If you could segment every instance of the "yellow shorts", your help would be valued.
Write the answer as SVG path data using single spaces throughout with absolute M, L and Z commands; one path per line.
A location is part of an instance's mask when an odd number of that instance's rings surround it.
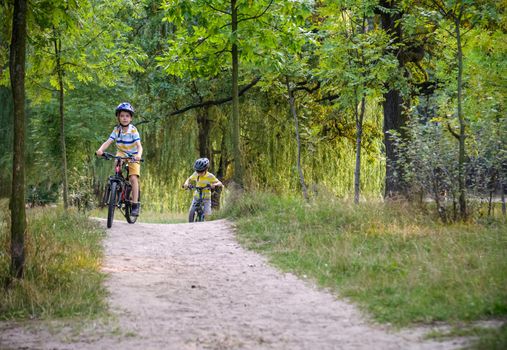
M 129 176 L 134 175 L 138 175 L 136 176 L 140 177 L 140 162 L 128 162 Z
M 136 176 L 140 177 L 140 162 L 135 162 L 127 161 L 128 163 L 129 176 L 134 175 L 138 175 Z M 119 152 L 115 155 L 125 157 L 126 155 L 125 153 Z

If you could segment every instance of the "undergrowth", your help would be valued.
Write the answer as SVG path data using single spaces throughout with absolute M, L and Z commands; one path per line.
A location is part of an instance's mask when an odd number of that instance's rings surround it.
M 0 287 L 0 319 L 48 318 L 78 316 L 91 316 L 106 310 L 106 291 L 103 285 L 104 275 L 100 270 L 102 255 L 101 239 L 104 233 L 99 227 L 84 216 L 69 210 L 54 208 L 28 209 L 28 231 L 25 237 L 25 259 L 24 278 L 13 281 L 8 288 L 5 284 Z M 10 248 L 10 232 L 7 206 L 3 202 L 0 220 L 0 281 L 8 281 L 10 258 L 8 253 Z

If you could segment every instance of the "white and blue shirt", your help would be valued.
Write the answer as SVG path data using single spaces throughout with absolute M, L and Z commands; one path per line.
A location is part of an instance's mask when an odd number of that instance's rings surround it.
M 125 132 L 121 126 L 121 125 L 116 126 L 109 137 L 109 139 L 116 141 L 116 145 L 119 152 L 127 153 L 133 155 L 138 153 L 138 148 L 136 142 L 141 140 L 140 135 L 137 129 L 133 124 L 129 124 L 128 128 Z

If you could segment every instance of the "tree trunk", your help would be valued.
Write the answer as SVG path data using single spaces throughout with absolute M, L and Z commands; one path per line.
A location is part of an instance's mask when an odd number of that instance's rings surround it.
M 54 31 L 55 37 L 54 41 L 54 45 L 56 61 L 56 65 L 59 88 L 59 106 L 60 128 L 60 136 L 62 168 L 63 196 L 64 209 L 68 209 L 69 204 L 68 201 L 68 186 L 66 150 L 65 131 L 64 106 L 64 93 L 63 72 L 63 68 L 61 64 L 61 41 L 56 39 L 56 31 Z
M 384 142 L 386 158 L 386 167 L 385 190 L 384 194 L 386 198 L 396 197 L 402 193 L 403 193 L 402 181 L 401 181 L 398 163 L 398 158 L 394 142 L 391 136 L 390 131 L 392 130 L 398 133 L 403 134 L 402 128 L 405 124 L 401 111 L 403 102 L 399 90 L 392 89 L 384 95 L 383 109 L 384 111 L 384 120 L 383 124 Z
M 203 108 L 198 111 L 198 114 L 196 119 L 198 127 L 198 137 L 199 157 L 206 157 L 211 159 L 212 157 L 210 146 L 210 135 L 211 121 L 209 118 L 209 108 Z
M 465 164 L 466 158 L 465 149 L 466 127 L 462 109 L 462 85 L 463 63 L 461 37 L 460 27 L 464 4 L 461 4 L 459 15 L 455 19 L 455 29 L 457 44 L 458 75 L 457 79 L 458 87 L 457 85 L 458 103 L 458 117 L 460 129 L 459 138 L 459 156 L 458 175 L 459 197 L 460 215 L 463 220 L 467 217 L 466 189 L 465 184 Z
M 225 131 L 222 137 L 221 145 L 219 155 L 218 169 L 216 171 L 215 175 L 220 181 L 224 182 L 225 170 L 227 166 L 227 159 L 226 140 Z M 220 201 L 222 190 L 218 191 L 212 191 L 211 200 L 212 208 L 218 210 L 220 209 Z
M 355 113 L 356 127 L 356 159 L 354 177 L 354 203 L 357 204 L 359 203 L 360 195 L 360 182 L 361 172 L 360 174 L 361 166 L 361 148 L 363 128 L 363 124 L 365 109 L 365 96 L 363 95 L 361 99 L 360 110 L 358 114 L 357 89 L 355 93 L 356 99 Z
M 2 125 L 3 130 L 13 130 L 13 124 L 14 120 L 13 115 L 13 104 L 11 88 L 6 86 L 4 87 L 0 87 L 0 125 Z M 10 198 L 11 194 L 12 186 L 11 176 L 12 164 L 3 164 L 4 170 L 0 174 L 0 197 L 6 198 Z M 4 154 L 12 155 L 13 137 L 13 132 L 4 132 L 0 141 L 0 149 L 2 149 Z M 10 171 L 7 171 L 7 167 L 10 167 Z
M 384 121 L 383 126 L 386 161 L 385 194 L 385 198 L 395 197 L 403 193 L 404 189 L 402 184 L 400 170 L 398 164 L 398 159 L 393 141 L 388 131 L 393 130 L 403 135 L 402 127 L 406 124 L 402 111 L 403 100 L 399 90 L 392 88 L 384 95 L 383 109 L 384 113 Z M 401 15 L 396 7 L 395 1 L 389 0 L 381 0 L 379 4 L 388 10 L 387 12 L 381 11 L 381 18 L 382 28 L 393 37 L 394 43 L 398 43 L 402 41 Z M 404 66 L 403 56 L 400 52 L 396 52 L 399 63 L 399 70 L 402 71 Z
M 27 225 L 25 207 L 25 96 L 25 70 L 26 48 L 26 26 L 27 2 L 24 0 L 15 0 L 14 6 L 12 32 L 9 67 L 14 106 L 14 124 L 13 157 L 12 189 L 10 202 L 11 218 L 11 263 L 10 274 L 11 278 L 23 278 L 25 260 L 24 239 L 27 229 Z
M 502 212 L 503 216 L 506 216 L 507 212 L 506 202 L 505 197 L 505 193 L 507 192 L 507 188 L 506 184 L 502 181 L 501 188 L 501 196 L 502 208 Z
M 297 144 L 297 166 L 299 177 L 300 182 L 302 189 L 303 195 L 305 200 L 308 201 L 309 199 L 307 192 L 306 183 L 305 185 L 304 177 L 301 166 L 301 144 L 299 131 L 298 120 L 295 104 L 295 100 L 294 93 L 290 86 L 289 78 L 286 76 L 286 83 L 289 99 L 290 110 L 294 120 L 296 140 Z
M 234 169 L 233 180 L 240 188 L 243 187 L 243 169 L 241 163 L 240 140 L 239 102 L 238 87 L 239 59 L 238 55 L 237 36 L 238 19 L 237 16 L 237 0 L 231 0 L 232 30 L 232 48 L 231 52 L 232 56 L 232 144 L 233 166 Z

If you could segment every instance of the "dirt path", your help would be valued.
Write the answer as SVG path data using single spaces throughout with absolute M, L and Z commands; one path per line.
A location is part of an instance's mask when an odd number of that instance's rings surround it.
M 351 305 L 290 274 L 282 273 L 269 265 L 263 257 L 241 248 L 235 241 L 231 225 L 225 220 L 204 223 L 165 225 L 139 223 L 133 226 L 122 222 L 115 222 L 105 241 L 106 257 L 104 269 L 109 275 L 107 286 L 110 292 L 110 306 L 114 317 L 103 321 L 83 322 L 76 324 L 71 322 L 33 323 L 26 325 L 0 325 L 0 349 L 313 349 L 454 349 L 461 345 L 455 342 L 422 341 L 422 331 L 415 330 L 396 332 L 370 323 Z

